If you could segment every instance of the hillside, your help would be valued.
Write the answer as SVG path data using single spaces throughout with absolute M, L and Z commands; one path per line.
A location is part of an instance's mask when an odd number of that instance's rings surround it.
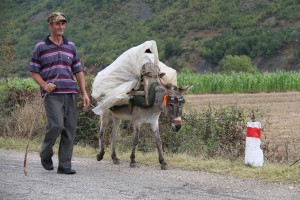
M 2 0 L 0 18 L 0 38 L 1 42 L 0 57 L 1 75 L 18 74 L 22 76 L 28 76 L 26 68 L 33 48 L 36 43 L 46 37 L 49 32 L 46 23 L 47 14 L 53 11 L 61 11 L 65 13 L 69 21 L 67 25 L 66 36 L 76 44 L 82 60 L 89 72 L 94 73 L 107 66 L 126 50 L 147 40 L 155 40 L 158 46 L 160 59 L 168 65 L 178 70 L 184 67 L 192 68 L 199 72 L 211 71 L 216 72 L 220 70 L 219 63 L 226 55 L 247 55 L 258 68 L 263 71 L 272 71 L 280 69 L 291 70 L 300 70 L 300 48 L 299 44 L 300 32 L 300 2 L 296 0 L 230 0 L 226 1 L 220 0 L 191 0 L 187 1 L 163 0 L 90 0 L 84 1 L 76 0 L 70 1 L 48 0 L 35 1 L 31 0 Z

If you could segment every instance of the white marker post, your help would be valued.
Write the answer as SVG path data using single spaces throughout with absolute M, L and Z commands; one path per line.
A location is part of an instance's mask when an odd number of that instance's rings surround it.
M 263 166 L 264 159 L 263 156 L 263 152 L 261 148 L 260 147 L 261 143 L 260 139 L 261 133 L 261 123 L 259 122 L 247 122 L 247 130 L 246 139 L 245 158 L 245 164 L 246 164 L 257 167 Z

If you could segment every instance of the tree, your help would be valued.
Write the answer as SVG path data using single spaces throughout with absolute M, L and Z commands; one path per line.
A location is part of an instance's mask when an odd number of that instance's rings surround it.
M 239 56 L 235 55 L 234 56 L 230 55 L 226 55 L 219 63 L 219 64 L 222 68 L 224 73 L 238 72 L 242 72 L 253 73 L 257 71 L 257 67 L 253 65 L 252 64 L 251 59 L 247 56 L 243 55 Z
M 9 76 L 12 71 L 13 65 L 13 63 L 15 59 L 15 51 L 13 43 L 13 41 L 17 32 L 16 28 L 15 30 L 15 25 L 13 21 L 9 21 L 8 23 L 7 21 L 6 27 L 8 31 L 3 35 L 0 38 L 0 67 L 1 77 L 5 77 Z
M 180 45 L 180 40 L 176 39 L 169 39 L 165 45 L 165 59 L 167 59 L 173 56 L 180 55 L 182 53 L 182 49 Z

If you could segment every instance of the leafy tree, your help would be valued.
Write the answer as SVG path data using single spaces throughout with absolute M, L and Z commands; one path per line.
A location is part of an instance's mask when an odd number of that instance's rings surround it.
M 182 53 L 182 49 L 180 45 L 180 40 L 176 39 L 170 39 L 165 45 L 165 59 L 167 59 L 173 56 L 180 55 Z
M 257 70 L 256 66 L 252 65 L 251 59 L 247 56 L 243 55 L 239 56 L 235 55 L 235 56 L 230 55 L 226 55 L 219 63 L 222 68 L 224 73 L 240 72 L 253 73 L 257 71 Z

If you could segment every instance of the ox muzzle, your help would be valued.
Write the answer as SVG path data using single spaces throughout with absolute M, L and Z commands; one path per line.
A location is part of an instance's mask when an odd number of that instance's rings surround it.
M 172 129 L 174 132 L 178 132 L 181 128 L 182 121 L 181 118 L 182 117 L 178 117 L 176 118 L 171 121 L 171 125 Z

